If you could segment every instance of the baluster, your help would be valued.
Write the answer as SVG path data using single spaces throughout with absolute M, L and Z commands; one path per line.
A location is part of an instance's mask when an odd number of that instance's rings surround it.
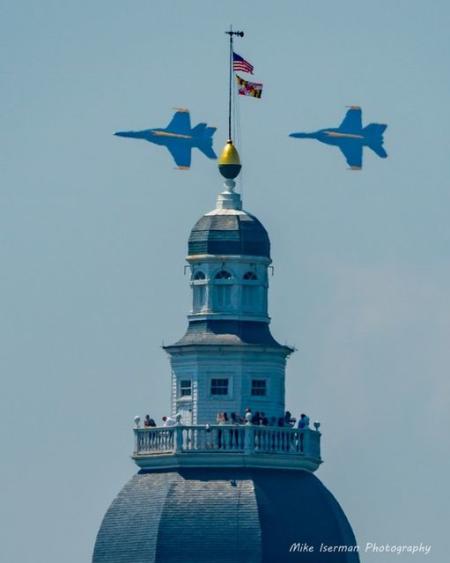
M 239 434 L 240 441 L 239 444 L 239 448 L 240 450 L 244 450 L 245 444 L 245 427 L 240 427 Z
M 237 426 L 235 430 L 235 440 L 236 450 L 241 450 L 242 448 L 242 430 L 240 426 Z
M 220 428 L 214 427 L 213 432 L 213 448 L 215 449 L 219 449 L 221 445 L 222 436 L 222 432 Z
M 223 431 L 223 449 L 226 450 L 230 449 L 230 430 L 229 428 L 225 428 Z
M 295 430 L 290 430 L 286 438 L 286 451 L 287 453 L 291 453 L 293 451 L 293 447 L 295 434 Z
M 197 431 L 198 441 L 198 448 L 202 450 L 206 449 L 206 439 L 208 432 L 207 434 L 206 428 L 199 429 L 198 427 Z
M 229 427 L 228 429 L 227 427 L 227 449 L 232 450 L 234 449 L 233 439 L 234 437 L 234 429 L 233 427 Z
M 244 453 L 251 454 L 256 448 L 256 440 L 254 428 L 251 424 L 246 424 L 244 427 Z
M 210 449 L 213 447 L 213 443 L 214 429 L 210 427 L 209 426 L 209 430 L 207 434 L 206 435 L 206 440 L 207 448 Z

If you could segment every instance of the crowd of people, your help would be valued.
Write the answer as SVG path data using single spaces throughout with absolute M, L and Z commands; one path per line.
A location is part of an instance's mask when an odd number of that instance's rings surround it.
M 228 425 L 251 424 L 256 425 L 298 428 L 301 429 L 309 428 L 310 419 L 306 414 L 302 413 L 298 420 L 292 416 L 290 412 L 286 411 L 283 417 L 267 417 L 264 412 L 257 411 L 253 412 L 251 408 L 247 407 L 243 416 L 234 412 L 229 415 L 225 412 L 217 412 L 216 423 L 220 425 Z M 182 422 L 182 416 L 179 414 L 174 417 L 166 416 L 162 416 L 162 426 L 167 427 L 174 426 Z M 148 413 L 144 419 L 144 427 L 157 427 L 154 420 Z
M 283 417 L 267 417 L 264 412 L 258 411 L 252 412 L 251 408 L 247 407 L 243 416 L 234 412 L 233 412 L 228 416 L 227 412 L 218 412 L 216 419 L 217 424 L 243 424 L 250 423 L 256 425 L 286 427 L 295 428 L 297 420 L 291 415 L 290 411 L 286 411 Z M 297 428 L 303 429 L 309 427 L 309 418 L 306 414 L 302 413 L 297 424 Z

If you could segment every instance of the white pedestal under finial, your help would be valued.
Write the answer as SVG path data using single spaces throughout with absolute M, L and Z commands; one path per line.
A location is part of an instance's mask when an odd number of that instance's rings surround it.
M 224 183 L 225 190 L 218 195 L 216 207 L 219 209 L 225 209 L 242 210 L 242 202 L 240 194 L 235 192 L 236 182 L 232 179 L 226 179 Z

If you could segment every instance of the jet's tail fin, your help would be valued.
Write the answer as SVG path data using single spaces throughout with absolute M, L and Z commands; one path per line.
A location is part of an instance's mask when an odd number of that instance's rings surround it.
M 216 130 L 216 128 L 212 127 L 208 127 L 206 123 L 200 123 L 192 129 L 192 136 L 207 139 L 212 137 Z
M 211 138 L 214 134 L 217 128 L 213 127 L 206 127 L 206 129 L 204 131 L 204 136 L 207 138 Z
M 192 135 L 197 141 L 196 147 L 206 156 L 211 159 L 216 159 L 217 157 L 213 149 L 212 142 L 213 141 L 212 137 L 216 130 L 217 129 L 213 127 L 209 127 L 204 123 L 199 123 L 192 131 Z
M 382 124 L 373 123 L 366 126 L 363 131 L 368 139 L 368 147 L 372 149 L 380 158 L 385 158 L 388 156 L 383 146 L 383 134 L 388 125 Z
M 387 153 L 384 148 L 382 144 L 382 138 L 381 141 L 377 140 L 373 142 L 368 143 L 368 147 L 372 150 L 381 158 L 387 158 Z
M 202 136 L 205 129 L 206 129 L 207 125 L 206 123 L 200 123 L 194 127 L 191 132 L 193 136 Z
M 211 159 L 217 159 L 217 156 L 214 151 L 211 141 L 209 141 L 205 139 L 205 141 L 197 145 L 197 148 L 206 156 Z
M 383 134 L 387 127 L 387 125 L 383 124 L 372 123 L 368 125 L 363 129 L 363 133 L 368 136 L 376 138 L 377 137 L 382 137 Z

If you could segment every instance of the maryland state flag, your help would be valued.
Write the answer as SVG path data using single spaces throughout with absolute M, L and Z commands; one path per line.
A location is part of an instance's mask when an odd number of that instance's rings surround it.
M 240 77 L 241 76 L 236 75 L 236 78 L 238 86 L 238 92 L 240 95 L 249 96 L 257 98 L 261 98 L 263 85 L 262 83 L 256 83 L 245 80 Z

